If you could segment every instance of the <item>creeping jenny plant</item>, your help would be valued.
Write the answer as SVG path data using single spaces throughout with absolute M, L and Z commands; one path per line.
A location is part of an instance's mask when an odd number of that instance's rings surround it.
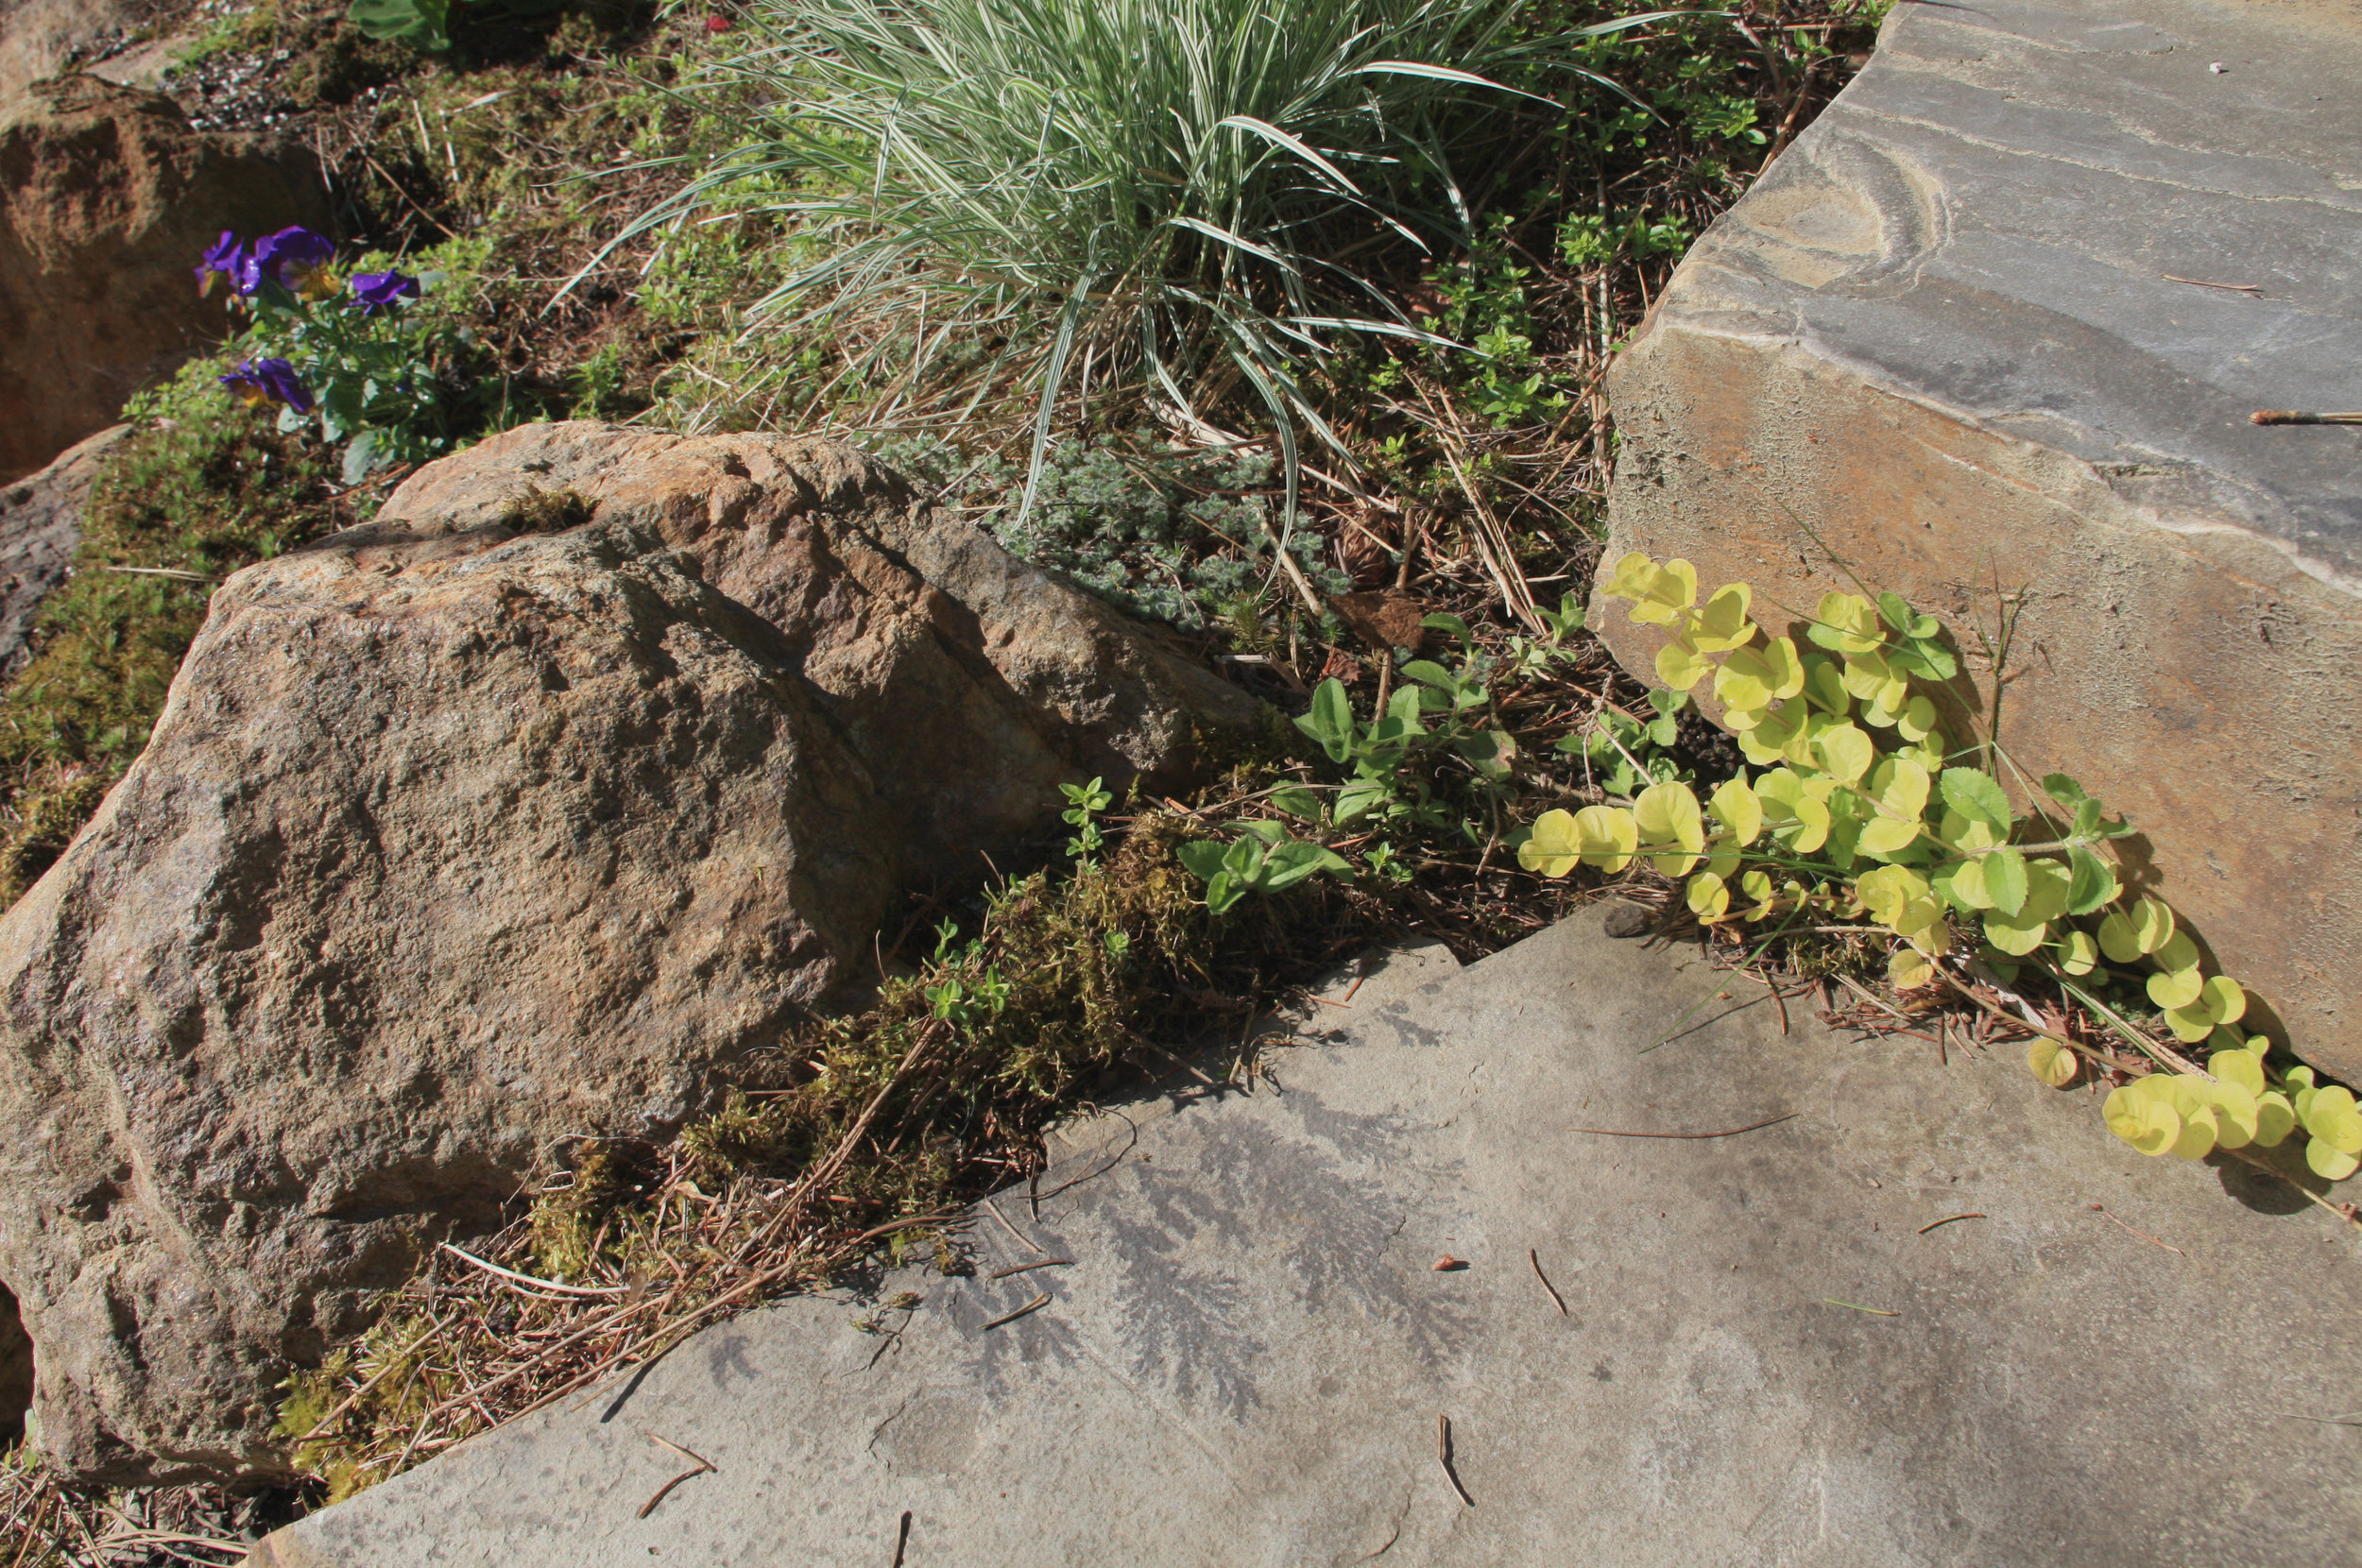
M 2301 1133 L 2309 1167 L 2330 1180 L 2362 1169 L 2362 1110 L 2346 1088 L 2316 1085 L 2307 1066 L 2272 1070 L 2268 1039 L 2239 1030 L 2250 998 L 2230 976 L 2205 974 L 2199 947 L 2162 900 L 2125 897 L 2108 845 L 2131 830 L 2062 773 L 2046 775 L 2029 812 L 2018 814 L 1992 771 L 1955 758 L 1992 759 L 1992 747 L 1954 750 L 1926 690 L 1958 673 L 1938 624 L 1895 595 L 1826 594 L 1809 620 L 1805 648 L 1756 624 L 1747 584 L 1728 584 L 1701 599 L 1691 563 L 1632 553 L 1618 561 L 1602 593 L 1629 603 L 1633 621 L 1668 629 L 1654 667 L 1667 687 L 1686 694 L 1707 680 L 1755 774 L 1724 780 L 1703 800 L 1683 781 L 1650 783 L 1628 804 L 1544 812 L 1518 852 L 1523 867 L 1557 878 L 1581 864 L 1614 873 L 1645 857 L 1660 874 L 1686 880 L 1686 906 L 1703 924 L 1791 922 L 1808 912 L 1847 919 L 1868 917 L 1895 935 L 1889 974 L 1900 990 L 1947 980 L 1947 963 L 2037 963 L 2165 1068 L 2112 1090 L 2103 1111 L 2110 1130 L 2143 1152 L 2196 1159 L 2217 1148 L 2269 1147 Z M 2179 1044 L 2206 1049 L 2203 1066 L 2123 1019 L 2099 997 L 2113 968 L 2135 976 Z M 2028 1067 L 2054 1087 L 2072 1083 L 2080 1070 L 2075 1044 L 2045 1033 L 2029 1048 Z

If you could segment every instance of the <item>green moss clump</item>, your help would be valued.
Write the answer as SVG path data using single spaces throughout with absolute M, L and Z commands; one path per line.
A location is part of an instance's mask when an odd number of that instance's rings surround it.
M 300 438 L 279 434 L 191 375 L 147 404 L 171 411 L 138 429 L 109 454 L 86 508 L 74 575 L 43 605 L 32 629 L 33 656 L 0 696 L 0 789 L 13 820 L 0 835 L 0 898 L 12 900 L 51 863 L 145 745 L 180 661 L 203 622 L 212 591 L 227 574 L 328 531 L 350 518 L 329 489 L 328 458 Z

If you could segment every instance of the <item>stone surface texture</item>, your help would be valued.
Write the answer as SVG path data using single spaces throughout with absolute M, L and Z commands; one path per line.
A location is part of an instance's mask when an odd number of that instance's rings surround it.
M 324 225 L 327 208 L 311 148 L 193 129 L 169 97 L 86 74 L 31 83 L 0 122 L 0 484 L 33 472 L 67 447 L 114 421 L 129 393 L 166 376 L 195 349 L 226 334 L 222 299 L 199 299 L 192 268 L 202 250 L 226 228 L 250 236 L 297 222 Z
M 1391 993 L 1376 980 L 1315 1022 L 1330 1034 L 1271 1059 L 1278 1091 L 1123 1104 L 1070 1137 L 1034 1218 L 1019 1188 L 976 1223 L 970 1277 L 909 1270 L 709 1328 L 652 1370 L 483 1438 L 269 1539 L 256 1559 L 278 1568 L 571 1568 L 583 1563 L 883 1564 L 909 1519 L 904 1561 L 977 1565 L 1499 1564 L 2246 1564 L 2353 1561 L 2362 1508 L 2354 1430 L 2332 1424 L 2362 1373 L 2362 1325 L 2346 1303 L 2358 1246 L 2350 1228 L 2246 1167 L 2148 1161 L 2105 1133 L 2092 1094 L 2044 1089 L 2010 1048 L 1992 1054 L 1839 1035 L 1686 955 L 1604 937 L 1596 909 L 1462 972 L 1437 966 Z M 711 1460 L 642 1521 L 636 1511 L 685 1464 L 651 1433 Z M 1569 1130 L 1716 1132 L 1791 1117 L 1727 1139 L 1611 1138 Z M 920 1300 L 864 1333 L 856 1323 L 903 1289 Z M 1464 1504 L 1437 1458 L 1444 1416 Z M 996 1329 L 984 1325 L 1046 1292 L 1050 1303 Z
M 873 977 L 872 935 L 905 884 L 983 872 L 979 850 L 1022 851 L 1058 825 L 1056 782 L 1097 775 L 1178 786 L 1206 737 L 1255 724 L 1254 704 L 1104 607 L 1029 569 L 848 448 L 770 436 L 685 438 L 565 423 L 515 431 L 414 475 L 373 522 L 244 571 L 219 589 L 143 756 L 60 861 L 0 922 L 0 1270 L 36 1347 L 35 1435 L 51 1457 L 93 1480 L 278 1470 L 269 1433 L 280 1379 L 361 1322 L 368 1292 L 399 1281 L 431 1236 L 483 1229 L 560 1139 L 590 1133 L 661 1134 L 716 1099 L 732 1066 Z
M 38 473 L 0 489 L 0 680 L 13 675 L 31 656 L 27 639 L 40 605 L 70 575 L 81 536 L 81 520 L 104 456 L 128 431 L 128 426 L 114 426 L 72 447 Z
M 1608 558 L 1634 548 L 1696 562 L 1702 583 L 1753 582 L 1757 603 L 1805 608 L 1845 581 L 1797 519 L 1866 582 L 1943 615 L 1967 646 L 1997 626 L 1995 588 L 2024 589 L 2000 736 L 2029 778 L 2063 769 L 2134 821 L 2135 879 L 2185 912 L 2229 972 L 2262 992 L 2302 1053 L 2349 1078 L 2362 1069 L 2362 428 L 2253 426 L 2254 409 L 2362 410 L 2362 11 L 2346 0 L 2231 5 L 2202 0 L 2093 0 L 2071 9 L 2004 0 L 1960 6 L 1904 1 L 1890 17 L 1872 62 L 1694 248 L 1609 381 L 1621 439 Z M 1632 668 L 1648 670 L 1658 638 L 1597 604 L 1593 622 Z
M 32 84 L 80 64 L 110 79 L 154 87 L 163 62 L 155 46 L 167 41 L 154 35 L 166 31 L 191 9 L 186 0 L 0 0 L 0 118 L 6 118 L 13 102 Z

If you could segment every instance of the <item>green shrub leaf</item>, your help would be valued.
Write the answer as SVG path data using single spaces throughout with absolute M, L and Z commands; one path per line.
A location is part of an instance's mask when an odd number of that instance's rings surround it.
M 2077 845 L 2070 850 L 2068 856 L 2072 878 L 2068 898 L 2068 912 L 2079 916 L 2093 912 L 2114 902 L 2121 892 L 2116 878 L 2107 864 L 2089 849 Z
M 2022 854 L 2015 849 L 2004 847 L 1994 850 L 1981 859 L 1985 890 L 1990 896 L 1993 908 L 2003 915 L 2015 916 L 2024 910 L 2028 891 L 2028 878 L 2027 863 Z
M 2012 821 L 2006 794 L 1990 775 L 1973 768 L 1955 767 L 1944 769 L 1940 777 L 1940 791 L 1946 804 L 1965 817 L 1985 823 L 2003 833 L 2008 832 Z

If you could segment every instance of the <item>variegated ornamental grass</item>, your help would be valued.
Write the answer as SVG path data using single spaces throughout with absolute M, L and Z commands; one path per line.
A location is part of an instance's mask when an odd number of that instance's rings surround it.
M 743 10 L 742 47 L 696 88 L 745 128 L 744 139 L 625 234 L 751 210 L 788 215 L 807 239 L 807 260 L 750 309 L 755 331 L 827 347 L 838 365 L 828 392 L 838 406 L 865 394 L 873 418 L 925 409 L 967 418 L 990 398 L 1031 404 L 1036 435 L 1027 507 L 1060 393 L 1085 383 L 1134 393 L 1198 430 L 1237 392 L 1264 411 L 1283 450 L 1292 516 L 1300 432 L 1353 461 L 1321 406 L 1315 364 L 1337 341 L 1373 332 L 1453 347 L 1417 326 L 1373 279 L 1371 262 L 1392 246 L 1417 255 L 1457 253 L 1474 241 L 1469 169 L 1492 169 L 1517 112 L 1556 106 L 1519 83 L 1599 81 L 1576 60 L 1583 41 L 1665 18 L 1658 11 L 1556 32 L 1534 26 L 1526 0 L 947 0 L 918 8 L 875 0 L 759 0 Z

